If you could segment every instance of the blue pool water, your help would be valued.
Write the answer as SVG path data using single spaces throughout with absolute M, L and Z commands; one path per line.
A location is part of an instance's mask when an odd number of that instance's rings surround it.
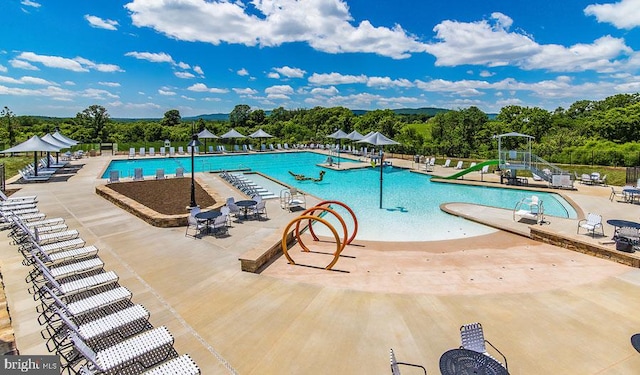
M 337 200 L 345 203 L 353 209 L 359 221 L 358 239 L 380 241 L 427 241 L 451 239 L 475 236 L 494 232 L 496 230 L 442 212 L 439 207 L 443 202 L 466 202 L 510 209 L 523 198 L 533 194 L 529 191 L 438 183 L 433 183 L 428 176 L 393 167 L 385 167 L 383 177 L 383 209 L 379 209 L 380 179 L 380 169 L 371 168 L 343 171 L 334 171 L 315 166 L 325 161 L 326 156 L 309 152 L 275 153 L 237 155 L 196 156 L 194 165 L 196 171 L 248 169 L 263 173 L 277 180 L 325 200 Z M 157 168 L 164 168 L 167 175 L 172 175 L 177 167 L 183 167 L 186 174 L 191 172 L 191 159 L 187 157 L 177 158 L 161 158 L 111 161 L 102 178 L 107 178 L 111 170 L 119 170 L 122 176 L 132 176 L 134 168 L 142 167 L 144 175 L 153 176 Z M 563 198 L 556 194 L 543 192 L 535 192 L 544 203 L 545 215 L 576 219 L 576 212 Z M 323 182 L 297 181 L 289 172 L 318 178 L 321 169 L 326 172 Z M 335 208 L 345 219 L 349 228 L 354 227 L 349 215 L 343 208 Z M 326 218 L 342 233 L 337 221 L 329 214 Z M 317 230 L 320 234 L 330 234 L 320 225 Z

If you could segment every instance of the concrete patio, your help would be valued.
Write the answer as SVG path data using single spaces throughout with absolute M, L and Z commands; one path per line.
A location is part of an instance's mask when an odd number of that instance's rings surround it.
M 99 156 L 73 162 L 83 167 L 67 179 L 48 183 L 18 184 L 18 195 L 38 194 L 38 208 L 49 217 L 61 217 L 89 243 L 97 246 L 107 268 L 120 275 L 120 284 L 133 291 L 133 300 L 149 309 L 153 326 L 166 325 L 175 337 L 175 347 L 180 354 L 189 353 L 205 374 L 389 374 L 389 348 L 393 348 L 399 360 L 425 365 L 429 374 L 437 374 L 439 357 L 447 350 L 460 345 L 459 326 L 476 320 L 483 324 L 486 337 L 506 355 L 511 374 L 637 374 L 640 370 L 640 355 L 630 344 L 630 336 L 640 331 L 640 270 L 505 232 L 461 240 L 420 243 L 374 243 L 357 240 L 345 249 L 333 272 L 311 267 L 290 265 L 280 256 L 260 274 L 241 272 L 238 259 L 246 250 L 259 246 L 265 238 L 279 233 L 297 215 L 281 209 L 277 200 L 268 201 L 268 220 L 234 223 L 229 237 L 195 239 L 184 237 L 184 228 L 155 228 L 95 194 L 95 186 L 106 182 L 99 177 L 111 158 Z M 8 240 L 0 241 L 0 267 L 19 354 L 47 354 L 37 321 L 36 308 L 24 280 L 29 268 L 20 264 L 22 258 Z M 599 212 L 605 219 L 618 218 L 638 221 L 640 206 L 609 201 L 610 187 L 578 186 L 576 191 L 562 191 L 585 212 Z M 295 246 L 291 251 L 299 264 L 322 266 L 336 245 L 323 240 L 313 245 L 315 252 L 302 254 Z M 599 244 L 605 239 L 575 234 L 576 222 L 550 219 L 550 227 L 566 235 Z M 222 196 L 242 196 L 215 174 L 205 173 L 197 175 Z M 511 220 L 511 212 L 480 209 L 474 214 L 480 219 L 527 227 Z M 392 160 L 395 165 L 412 166 L 410 161 Z M 605 232 L 610 238 L 614 228 L 605 224 Z

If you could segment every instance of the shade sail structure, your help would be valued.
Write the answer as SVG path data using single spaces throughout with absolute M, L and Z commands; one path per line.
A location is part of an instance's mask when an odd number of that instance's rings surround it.
M 58 147 L 62 149 L 70 148 L 72 145 L 56 138 L 52 136 L 54 135 L 48 134 L 44 135 L 46 136 L 41 137 L 42 140 L 53 145 Z
M 68 144 L 73 145 L 77 145 L 79 142 L 65 136 L 58 131 L 56 130 L 57 131 L 52 134 L 53 137 L 62 141 Z
M 34 152 L 34 175 L 37 176 L 38 167 L 37 156 L 37 152 L 59 152 L 61 148 L 57 146 L 47 142 L 35 135 L 26 141 L 8 149 L 1 151 L 0 152 L 4 153 L 25 152 Z
M 327 136 L 328 138 L 341 139 L 346 139 L 347 137 L 347 133 L 345 133 L 342 129 L 338 129 L 338 130 L 331 134 Z
M 346 139 L 349 139 L 353 141 L 358 141 L 363 139 L 364 137 L 364 136 L 355 130 L 348 134 L 347 133 Z
M 246 136 L 240 133 L 234 129 L 232 127 L 232 129 L 227 132 L 228 133 L 223 134 L 220 138 L 245 138 Z
M 378 132 L 374 132 L 357 142 L 360 143 L 366 143 L 382 147 L 382 148 L 387 145 L 399 145 L 400 143 L 388 138 L 382 134 Z M 380 156 L 380 193 L 379 208 L 382 209 L 383 184 L 383 175 L 384 163 L 383 159 L 385 154 L 381 151 Z
M 273 136 L 261 129 L 260 129 L 249 135 L 249 137 L 254 138 L 269 138 L 273 137 Z
M 198 133 L 198 138 L 203 139 L 212 139 L 219 138 L 219 137 L 212 133 L 207 129 L 205 129 Z

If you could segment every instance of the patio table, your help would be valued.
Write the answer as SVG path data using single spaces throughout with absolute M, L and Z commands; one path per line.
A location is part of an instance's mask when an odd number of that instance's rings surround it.
M 239 207 L 242 207 L 244 210 L 244 219 L 247 220 L 248 218 L 248 208 L 256 205 L 257 203 L 257 201 L 253 200 L 241 200 L 234 203 Z
M 622 190 L 626 197 L 629 196 L 626 199 L 627 202 L 633 203 L 636 197 L 640 197 L 640 190 L 639 188 L 631 187 L 624 187 L 623 190 Z
M 222 215 L 223 214 L 219 211 L 210 210 L 208 211 L 203 211 L 196 214 L 195 217 L 198 220 L 206 221 L 207 223 L 207 232 L 211 231 L 210 230 L 210 225 L 213 221 L 216 218 Z
M 465 349 L 453 349 L 444 353 L 440 359 L 440 370 L 442 375 L 462 375 L 466 374 L 491 375 L 508 375 L 507 370 L 498 362 L 489 356 L 473 351 Z

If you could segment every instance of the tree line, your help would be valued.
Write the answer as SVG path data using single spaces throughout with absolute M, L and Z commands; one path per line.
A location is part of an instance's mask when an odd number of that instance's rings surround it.
M 363 134 L 376 130 L 401 143 L 397 146 L 389 147 L 389 151 L 401 153 L 484 159 L 496 158 L 497 144 L 494 135 L 513 132 L 534 136 L 533 152 L 551 162 L 576 164 L 623 165 L 640 165 L 640 93 L 615 95 L 599 101 L 582 100 L 574 103 L 567 109 L 561 108 L 551 111 L 537 107 L 504 106 L 497 115 L 491 116 L 474 107 L 440 112 L 434 115 L 423 113 L 400 114 L 388 109 L 375 110 L 356 115 L 350 109 L 343 107 L 318 107 L 307 109 L 293 109 L 275 108 L 268 113 L 261 109 L 253 109 L 245 104 L 236 105 L 230 113 L 228 120 L 208 120 L 184 121 L 177 109 L 169 109 L 161 120 L 113 120 L 105 108 L 99 105 L 93 105 L 78 113 L 75 118 L 54 118 L 27 116 L 15 116 L 7 106 L 0 113 L 0 140 L 7 147 L 25 140 L 34 134 L 41 135 L 60 129 L 65 135 L 85 143 L 116 142 L 122 150 L 133 144 L 161 142 L 167 139 L 173 142 L 189 142 L 192 133 L 207 129 L 218 136 L 233 128 L 244 134 L 249 134 L 261 128 L 275 137 L 270 141 L 277 143 L 335 143 L 326 137 L 339 128 L 348 133 L 355 130 Z M 519 138 L 503 138 L 503 148 L 511 149 L 521 147 Z M 236 140 L 241 144 L 248 140 Z

